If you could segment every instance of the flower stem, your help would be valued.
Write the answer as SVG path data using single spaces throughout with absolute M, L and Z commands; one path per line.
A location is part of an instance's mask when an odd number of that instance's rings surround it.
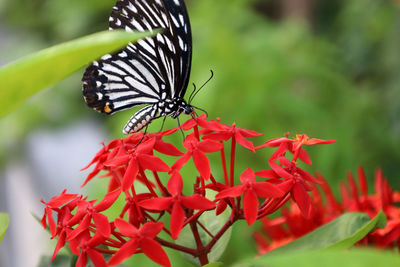
M 226 163 L 225 150 L 223 146 L 221 150 L 220 150 L 222 166 L 223 170 L 224 177 L 225 183 L 225 185 L 229 185 L 227 170 L 226 165 Z M 222 143 L 224 142 L 220 141 L 221 144 L 224 144 Z
M 208 254 L 210 252 L 212 248 L 216 243 L 229 228 L 237 219 L 237 217 L 235 217 L 231 219 L 231 218 L 228 219 L 225 224 L 214 237 L 207 245 L 205 248 Z
M 208 251 L 204 250 L 204 246 L 201 240 L 198 230 L 196 221 L 193 221 L 189 223 L 196 243 L 197 251 L 197 256 L 199 259 L 200 263 L 202 266 L 207 264 L 209 263 L 207 255 Z
M 231 187 L 234 186 L 234 173 L 235 161 L 235 157 L 236 143 L 235 136 L 232 137 L 231 150 L 230 173 L 230 185 Z
M 190 248 L 179 245 L 165 240 L 158 237 L 155 237 L 154 240 L 158 242 L 162 245 L 169 248 L 190 254 L 194 256 L 197 254 L 197 250 L 195 249 Z
M 156 181 L 157 185 L 158 186 L 160 191 L 164 197 L 167 197 L 171 195 L 169 194 L 167 189 L 161 182 L 157 172 L 156 171 L 152 171 L 154 177 Z
M 158 197 L 158 196 L 154 190 L 153 189 L 146 175 L 141 166 L 139 166 L 139 171 L 141 175 L 142 176 L 146 186 L 154 197 Z

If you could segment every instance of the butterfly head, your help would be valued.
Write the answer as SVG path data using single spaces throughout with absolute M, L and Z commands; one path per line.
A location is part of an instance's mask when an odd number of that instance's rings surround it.
M 176 104 L 177 108 L 175 112 L 170 116 L 175 119 L 176 118 L 182 113 L 184 113 L 188 115 L 192 114 L 194 110 L 193 105 L 192 107 L 189 103 L 188 105 L 184 99 L 180 99 L 176 101 Z

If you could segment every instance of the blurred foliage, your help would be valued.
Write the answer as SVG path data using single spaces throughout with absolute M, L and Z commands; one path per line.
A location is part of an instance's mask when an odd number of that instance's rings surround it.
M 302 267 L 318 267 L 322 265 L 328 267 L 344 266 L 348 267 L 381 266 L 398 266 L 400 263 L 400 258 L 397 253 L 379 250 L 365 249 L 360 249 L 352 249 L 348 251 L 336 250 L 322 251 L 306 251 L 276 255 L 272 257 L 261 257 L 243 260 L 239 261 L 241 262 L 232 266 L 235 267 L 262 267 L 266 266 L 271 267 L 289 267 L 293 266 Z
M 364 165 L 368 178 L 372 181 L 374 168 L 380 166 L 394 188 L 400 188 L 400 100 L 400 49 L 400 2 L 396 0 L 355 0 L 311 1 L 312 15 L 310 20 L 297 20 L 277 15 L 282 1 L 264 0 L 186 0 L 192 25 L 194 51 L 191 79 L 198 87 L 208 78 L 210 69 L 214 70 L 215 76 L 196 97 L 193 104 L 206 110 L 211 118 L 221 117 L 222 122 L 229 124 L 237 121 L 238 127 L 248 128 L 264 133 L 266 139 L 281 136 L 286 132 L 307 134 L 311 137 L 338 140 L 335 144 L 308 149 L 315 164 L 308 170 L 319 169 L 329 181 L 335 183 L 345 178 L 346 171 L 355 171 L 358 165 Z M 0 2 L 0 65 L 34 50 L 107 28 L 107 19 L 115 0 L 20 0 L 4 1 Z M 7 159 L 23 155 L 23 138 L 36 127 L 59 127 L 86 116 L 109 126 L 111 138 L 122 137 L 121 130 L 134 111 L 126 111 L 110 117 L 99 114 L 85 107 L 81 94 L 80 78 L 83 71 L 29 100 L 22 108 L 0 121 L 0 129 L 7 129 L 0 132 L 0 157 L 3 163 Z M 223 259 L 227 264 L 244 256 L 254 249 L 254 244 L 242 241 L 250 238 L 250 230 L 243 224 L 238 224 L 234 230 L 233 239 Z M 255 170 L 265 168 L 266 160 L 272 151 L 265 150 L 265 158 L 255 157 L 249 153 L 240 154 L 238 162 L 245 160 L 252 161 Z M 151 124 L 150 131 L 159 131 L 161 120 Z M 175 119 L 167 119 L 165 128 L 177 126 Z M 238 174 L 247 164 L 238 165 Z M 260 143 L 262 139 L 255 139 L 255 143 Z
M 115 30 L 113 31 L 105 30 L 103 31 L 80 38 L 44 49 L 6 65 L 0 69 L 0 79 L 4 88 L 0 93 L 0 105 L 2 108 L 0 111 L 0 118 L 13 111 L 22 103 L 35 94 L 48 87 L 59 82 L 79 70 L 83 67 L 107 53 L 114 53 L 124 47 L 131 42 L 133 43 L 138 40 L 156 34 L 146 33 L 133 33 L 122 30 Z

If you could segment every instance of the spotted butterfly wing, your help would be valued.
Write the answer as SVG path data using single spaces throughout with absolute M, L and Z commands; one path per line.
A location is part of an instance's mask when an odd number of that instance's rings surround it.
M 109 19 L 110 30 L 121 29 L 132 32 L 141 32 L 162 29 L 156 36 L 143 39 L 134 44 L 130 43 L 127 47 L 116 53 L 104 56 L 87 68 L 82 78 L 84 99 L 89 106 L 100 112 L 110 114 L 139 105 L 145 106 L 134 114 L 123 129 L 124 134 L 137 132 L 150 123 L 153 119 L 163 116 L 177 117 L 183 112 L 187 114 L 192 113 L 193 109 L 183 98 L 187 87 L 190 73 L 192 52 L 192 41 L 190 24 L 186 8 L 183 0 L 119 0 L 114 7 Z

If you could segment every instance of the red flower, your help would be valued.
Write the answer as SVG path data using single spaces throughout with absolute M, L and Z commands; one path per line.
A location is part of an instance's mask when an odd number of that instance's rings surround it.
M 75 254 L 79 256 L 75 266 L 78 267 L 86 267 L 87 263 L 87 258 L 89 257 L 95 267 L 107 267 L 107 264 L 102 254 L 98 251 L 96 247 L 104 241 L 104 237 L 100 235 L 95 235 L 91 238 L 89 231 L 84 231 L 75 239 L 69 241 L 71 251 Z
M 254 131 L 253 131 L 236 127 L 236 123 L 234 123 L 230 126 L 223 124 L 219 123 L 215 123 L 214 125 L 210 124 L 214 127 L 209 127 L 216 132 L 212 133 L 205 136 L 204 139 L 208 139 L 218 141 L 226 141 L 232 138 L 232 142 L 236 142 L 253 152 L 255 152 L 253 143 L 245 138 L 250 137 L 254 137 L 263 135 Z
M 308 183 L 316 181 L 311 175 L 296 166 L 297 158 L 311 165 L 311 161 L 301 145 L 327 142 L 316 139 L 309 139 L 304 135 L 298 136 L 294 139 L 284 138 L 270 140 L 264 146 L 279 146 L 269 161 L 272 169 L 254 173 L 249 167 L 240 176 L 241 184 L 235 186 L 236 147 L 237 143 L 255 153 L 254 145 L 247 138 L 262 135 L 256 132 L 224 124 L 218 120 L 210 121 L 203 115 L 189 120 L 182 125 L 181 129 L 187 137 L 183 141 L 184 152 L 165 140 L 170 135 L 177 132 L 178 128 L 156 133 L 135 133 L 123 139 L 117 139 L 102 147 L 87 167 L 95 165 L 93 169 L 86 179 L 84 185 L 100 172 L 104 172 L 99 178 L 110 177 L 104 198 L 97 205 L 95 200 L 87 200 L 81 196 L 63 193 L 49 201 L 46 205 L 42 223 L 44 227 L 49 226 L 53 238 L 58 237 L 58 241 L 52 258 L 57 255 L 60 249 L 67 243 L 74 254 L 79 255 L 77 266 L 85 266 L 89 257 L 95 266 L 106 266 L 104 255 L 113 255 L 107 264 L 114 265 L 137 253 L 143 253 L 160 265 L 171 266 L 163 246 L 186 253 L 197 259 L 203 265 L 208 264 L 208 256 L 221 236 L 238 220 L 245 219 L 249 224 L 275 211 L 293 197 L 302 209 L 309 204 L 303 200 L 311 188 Z M 216 216 L 220 215 L 229 205 L 230 219 L 215 232 L 199 220 L 206 210 L 216 209 Z M 191 157 L 197 170 L 191 176 L 185 178 L 185 182 L 193 182 L 191 187 L 193 191 L 187 195 L 182 195 L 183 181 L 179 171 L 188 162 Z M 196 246 L 185 246 L 164 239 L 167 234 L 173 239 L 177 239 L 182 229 L 189 223 Z M 118 218 L 112 223 L 104 213 L 114 203 L 122 192 L 125 202 Z M 221 159 L 212 164 L 221 163 L 221 175 L 210 171 L 209 153 L 218 152 Z M 167 213 L 170 217 L 169 229 L 160 222 Z M 216 200 L 212 201 L 207 193 L 209 189 L 218 192 Z M 211 237 L 209 242 L 205 244 L 201 236 L 205 233 Z M 256 182 L 255 174 L 269 179 L 264 181 Z M 385 240 L 397 235 L 395 226 Z M 292 162 L 285 159 L 286 152 L 293 153 Z M 317 216 L 318 212 L 311 207 L 310 216 Z M 226 150 L 231 154 L 228 167 Z M 287 218 L 295 218 L 290 213 L 284 212 Z M 387 208 L 388 198 L 381 205 Z M 386 192 L 386 187 L 380 186 L 382 192 Z M 259 206 L 259 197 L 265 199 Z M 169 172 L 170 178 L 166 179 L 168 174 L 159 172 Z M 164 235 L 158 235 L 163 229 Z M 293 225 L 288 228 L 294 231 Z
M 46 205 L 44 214 L 41 220 L 41 222 L 42 226 L 46 229 L 47 225 L 46 222 L 46 218 L 49 225 L 49 227 L 50 231 L 53 237 L 56 235 L 56 225 L 53 218 L 53 210 L 65 205 L 69 202 L 77 197 L 77 194 L 65 194 L 66 190 L 63 190 L 61 194 L 50 199 L 50 201 L 46 203 L 42 199 L 41 202 Z
M 122 153 L 122 155 L 116 157 L 111 160 L 104 163 L 105 166 L 114 168 L 118 167 L 122 165 L 127 165 L 127 168 L 122 180 L 122 190 L 126 191 L 130 189 L 132 185 L 140 170 L 145 171 L 143 170 L 147 169 L 155 171 L 166 172 L 170 170 L 169 166 L 157 157 L 152 155 L 152 151 L 156 143 L 156 138 L 151 139 L 142 143 L 134 149 L 128 153 Z
M 333 219 L 348 211 L 357 211 L 366 213 L 372 218 L 376 216 L 379 211 L 383 209 L 387 218 L 387 223 L 385 228 L 377 229 L 358 242 L 358 245 L 370 245 L 382 248 L 390 248 L 397 246 L 400 250 L 400 209 L 397 205 L 399 204 L 400 200 L 395 198 L 399 193 L 392 190 L 384 178 L 380 169 L 376 172 L 375 179 L 375 194 L 368 194 L 367 184 L 365 174 L 361 166 L 358 170 L 358 187 L 351 173 L 348 176 L 348 181 L 349 187 L 342 183 L 340 189 L 342 197 L 341 203 L 335 199 L 329 186 L 326 182 L 321 184 L 322 190 L 325 195 L 325 204 L 318 190 L 312 190 L 311 201 L 312 203 L 309 217 L 300 216 L 299 206 L 295 206 L 292 202 L 289 209 L 283 209 L 282 216 L 271 220 L 262 218 L 263 228 L 263 233 L 257 233 L 255 236 L 256 243 L 260 254 L 265 253 L 284 244 L 308 233 L 316 228 L 329 222 Z M 321 174 L 316 174 L 321 181 L 325 181 Z M 267 235 L 272 242 L 265 240 Z
M 143 212 L 144 209 L 139 206 L 140 202 L 146 199 L 150 199 L 153 195 L 151 193 L 147 193 L 135 194 L 132 197 L 129 192 L 125 192 L 126 198 L 126 203 L 120 215 L 122 219 L 127 211 L 128 215 L 128 221 L 136 227 L 139 227 L 141 223 L 142 224 L 146 222 L 146 219 Z
M 273 161 L 277 159 L 282 156 L 284 156 L 286 151 L 290 151 L 293 155 L 292 161 L 295 162 L 298 158 L 307 164 L 311 165 L 312 163 L 307 152 L 301 147 L 304 145 L 329 144 L 336 142 L 336 140 L 325 140 L 313 138 L 310 139 L 307 135 L 303 134 L 299 134 L 293 139 L 288 138 L 289 133 L 287 133 L 285 138 L 277 138 L 269 140 L 263 144 L 255 148 L 258 149 L 265 147 L 274 147 L 278 146 L 279 147 L 270 158 L 270 161 Z
M 188 135 L 184 141 L 183 144 L 187 151 L 182 157 L 175 162 L 175 164 L 170 168 L 175 171 L 179 171 L 186 162 L 192 157 L 194 163 L 202 178 L 206 180 L 210 179 L 210 166 L 209 161 L 205 153 L 209 153 L 218 151 L 222 149 L 223 145 L 214 141 L 208 140 L 200 141 L 193 135 Z
M 143 253 L 155 262 L 163 266 L 171 266 L 169 259 L 167 255 L 159 243 L 153 239 L 160 233 L 163 228 L 163 223 L 161 222 L 157 223 L 151 222 L 146 223 L 139 229 L 121 219 L 116 219 L 114 223 L 116 227 L 120 230 L 121 234 L 125 236 L 130 238 L 111 258 L 108 262 L 109 265 L 118 265 L 124 260 L 130 257 L 135 254 L 138 248 L 142 249 Z
M 295 163 L 290 161 L 284 157 L 280 156 L 278 159 L 281 165 L 285 166 L 282 167 L 273 161 L 269 161 L 269 164 L 275 173 L 286 180 L 285 183 L 292 185 L 288 189 L 291 193 L 292 197 L 299 207 L 303 215 L 303 216 L 307 217 L 309 214 L 309 210 L 311 203 L 310 198 L 307 192 L 313 189 L 306 183 L 309 182 L 316 183 L 320 184 L 321 182 L 315 178 L 308 172 L 302 169 L 297 167 Z M 259 172 L 258 175 L 262 177 Z
M 53 254 L 51 261 L 53 261 L 57 255 L 60 249 L 65 246 L 67 236 L 73 231 L 72 227 L 68 224 L 68 222 L 72 216 L 72 215 L 69 208 L 68 207 L 64 207 L 58 214 L 58 218 L 57 233 L 56 233 L 51 237 L 53 238 L 58 235 L 58 240 L 55 248 Z
M 183 196 L 182 193 L 183 184 L 181 176 L 178 172 L 174 172 L 168 182 L 167 186 L 169 193 L 173 196 L 169 197 L 157 198 L 145 200 L 142 201 L 138 204 L 142 207 L 149 210 L 165 210 L 172 209 L 170 221 L 171 235 L 172 239 L 177 239 L 182 228 L 183 228 L 186 215 L 185 214 L 185 208 L 196 210 L 209 210 L 215 208 L 215 203 L 200 195 L 196 194 L 189 196 Z
M 68 236 L 67 240 L 71 240 L 77 238 L 80 234 L 88 229 L 93 219 L 95 225 L 98 231 L 102 236 L 107 237 L 110 235 L 111 231 L 107 216 L 100 213 L 109 208 L 116 200 L 119 196 L 121 192 L 120 190 L 116 190 L 116 191 L 108 193 L 101 202 L 94 206 L 93 205 L 94 201 L 87 202 L 82 200 L 78 204 L 78 209 L 76 213 L 69 221 L 69 225 L 76 225 L 79 221 L 79 224 Z
M 253 171 L 248 167 L 240 176 L 240 180 L 242 185 L 235 186 L 231 188 L 226 189 L 220 192 L 216 196 L 216 200 L 220 199 L 232 197 L 237 197 L 243 194 L 243 205 L 244 215 L 247 222 L 250 225 L 254 223 L 257 217 L 259 204 L 258 197 L 267 198 L 278 198 L 283 196 L 284 192 L 274 185 L 267 182 L 257 182 L 255 179 L 255 175 Z

